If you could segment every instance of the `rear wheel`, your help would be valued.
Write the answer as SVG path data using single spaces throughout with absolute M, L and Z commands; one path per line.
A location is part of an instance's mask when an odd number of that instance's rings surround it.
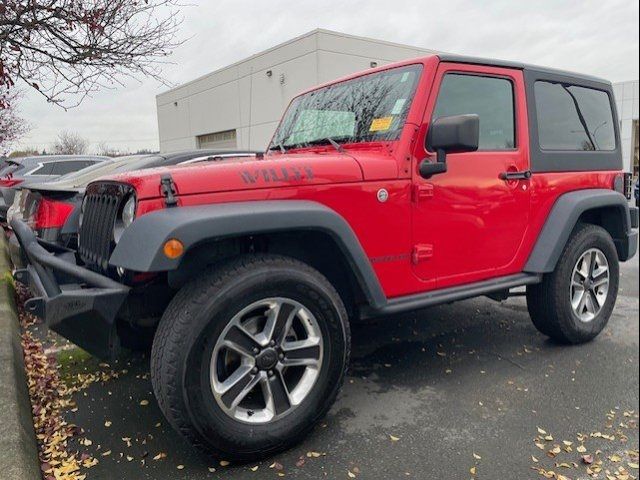
M 578 226 L 567 243 L 554 272 L 545 276 L 542 283 L 527 288 L 528 309 L 534 324 L 540 332 L 559 342 L 577 344 L 592 340 L 604 329 L 610 318 L 617 298 L 619 282 L 619 262 L 614 243 L 608 232 L 599 226 L 584 224 Z
M 276 453 L 298 442 L 328 410 L 336 397 L 343 379 L 348 360 L 350 336 L 345 308 L 338 294 L 321 274 L 307 265 L 285 257 L 264 255 L 243 257 L 207 273 L 185 285 L 172 301 L 160 322 L 152 350 L 152 383 L 161 408 L 171 424 L 193 443 L 227 460 L 250 461 Z

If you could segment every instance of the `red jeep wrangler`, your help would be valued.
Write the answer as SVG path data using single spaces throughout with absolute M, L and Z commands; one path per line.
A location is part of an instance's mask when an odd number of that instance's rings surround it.
M 283 450 L 307 434 L 335 401 L 350 358 L 350 320 L 395 313 L 482 295 L 507 299 L 510 289 L 525 286 L 532 322 L 544 334 L 562 343 L 585 343 L 603 331 L 615 305 L 619 282 L 619 264 L 636 254 L 638 213 L 628 202 L 615 104 L 610 83 L 595 78 L 514 63 L 439 55 L 377 68 L 308 91 L 293 99 L 263 157 L 130 173 L 90 183 L 83 203 L 78 252 L 40 243 L 22 221 L 11 222 L 30 263 L 15 278 L 31 285 L 35 295 L 25 306 L 45 320 L 49 327 L 97 355 L 108 356 L 121 344 L 130 345 L 154 333 L 151 360 L 152 381 L 160 407 L 172 425 L 193 443 L 228 459 L 251 460 Z

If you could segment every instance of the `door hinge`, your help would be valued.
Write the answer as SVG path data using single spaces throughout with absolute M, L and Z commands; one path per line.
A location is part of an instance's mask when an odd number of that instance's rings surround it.
M 415 265 L 421 262 L 429 259 L 433 257 L 433 245 L 429 244 L 419 244 L 414 246 L 412 256 L 412 260 Z
M 425 183 L 427 184 L 418 184 L 414 185 L 413 194 L 413 201 L 417 203 L 422 200 L 433 198 L 434 194 L 434 188 L 433 184 Z

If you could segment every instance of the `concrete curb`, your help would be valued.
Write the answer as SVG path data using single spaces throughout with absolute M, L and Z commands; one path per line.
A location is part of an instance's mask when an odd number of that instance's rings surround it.
M 9 480 L 33 480 L 42 478 L 39 464 L 37 444 L 33 424 L 30 399 L 27 387 L 19 325 L 14 298 L 13 283 L 10 276 L 11 268 L 4 232 L 0 231 L 0 477 Z

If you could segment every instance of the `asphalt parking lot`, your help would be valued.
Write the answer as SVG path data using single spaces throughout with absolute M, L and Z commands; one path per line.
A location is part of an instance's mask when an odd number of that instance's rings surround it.
M 353 328 L 353 358 L 343 392 L 323 424 L 301 445 L 273 459 L 243 466 L 221 466 L 218 462 L 195 451 L 166 425 L 152 394 L 146 358 L 139 355 L 115 367 L 128 372 L 103 384 L 95 383 L 74 397 L 78 408 L 65 414 L 66 420 L 81 427 L 92 445 L 71 444 L 70 448 L 93 454 L 100 462 L 88 472 L 88 479 L 215 479 L 290 478 L 294 479 L 343 478 L 384 479 L 416 478 L 425 479 L 482 479 L 501 480 L 545 478 L 531 467 L 554 470 L 571 479 L 589 478 L 575 446 L 582 444 L 612 471 L 636 461 L 628 452 L 638 450 L 639 371 L 638 258 L 622 266 L 622 284 L 617 306 L 608 329 L 593 343 L 576 347 L 557 346 L 540 335 L 530 323 L 523 298 L 513 298 L 501 304 L 483 298 L 425 310 L 398 318 L 387 318 Z M 64 352 L 64 370 L 82 371 L 102 368 L 93 360 L 84 360 L 73 350 Z M 564 450 L 553 459 L 537 446 L 540 428 L 554 439 L 542 442 L 547 451 L 559 444 Z M 573 447 L 566 450 L 563 441 L 572 442 Z

